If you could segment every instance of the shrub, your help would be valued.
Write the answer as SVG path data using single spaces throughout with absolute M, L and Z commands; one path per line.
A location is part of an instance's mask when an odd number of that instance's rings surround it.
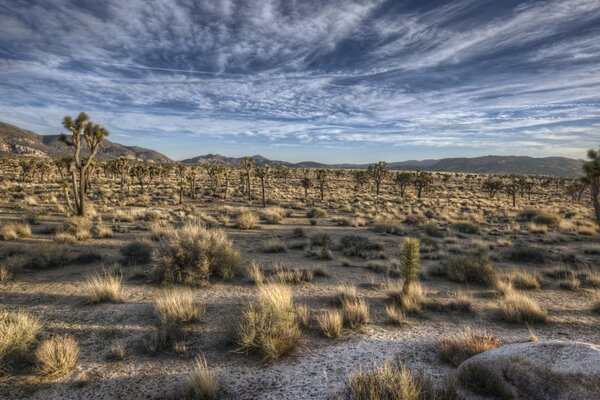
M 182 388 L 182 394 L 184 399 L 189 400 L 216 400 L 218 397 L 219 387 L 220 385 L 216 373 L 210 370 L 204 357 L 197 357 L 195 361 L 195 368 L 187 377 Z
M 508 277 L 514 288 L 522 290 L 538 290 L 541 286 L 541 280 L 538 274 L 525 271 L 511 271 Z
M 408 325 L 408 321 L 406 320 L 406 316 L 402 309 L 395 304 L 388 304 L 386 307 L 386 313 L 391 322 L 399 326 Z
M 256 228 L 258 221 L 257 216 L 253 212 L 244 210 L 238 213 L 236 217 L 236 221 L 235 224 L 237 228 L 244 230 L 248 230 Z
M 270 207 L 263 210 L 260 214 L 261 218 L 268 224 L 279 224 L 286 216 L 286 210 L 280 207 Z
M 383 250 L 383 245 L 380 243 L 375 243 L 370 240 L 367 236 L 351 235 L 344 235 L 340 240 L 340 247 L 345 255 L 350 257 L 355 256 L 363 257 L 364 258 L 368 258 L 372 256 L 374 252 Z
M 521 262 L 540 263 L 546 261 L 547 257 L 545 253 L 542 249 L 535 247 L 531 247 L 520 244 L 518 244 L 508 251 L 508 258 L 513 261 Z
M 55 336 L 42 342 L 36 351 L 35 355 L 38 365 L 39 372 L 45 376 L 55 377 L 63 375 L 70 371 L 75 367 L 80 351 L 77 341 L 70 335 Z
M 574 277 L 573 278 L 569 278 L 561 280 L 559 283 L 559 287 L 566 290 L 576 291 L 580 289 L 581 285 L 581 281 Z
M 112 361 L 119 361 L 123 360 L 126 356 L 126 350 L 124 345 L 120 343 L 117 343 L 111 347 L 110 351 L 107 356 L 107 360 Z
M 26 264 L 26 259 L 21 255 L 17 255 L 15 254 L 6 256 L 0 260 L 0 284 L 4 283 L 8 281 L 13 277 L 13 273 L 23 268 Z
M 26 266 L 33 269 L 47 269 L 65 265 L 68 261 L 68 252 L 64 245 L 53 243 L 44 243 L 37 246 L 35 253 L 30 256 Z
M 282 253 L 287 251 L 287 248 L 285 244 L 281 239 L 275 238 L 265 240 L 262 244 L 262 248 L 263 252 L 268 253 Z
M 509 291 L 501 301 L 499 309 L 499 315 L 502 320 L 513 323 L 542 323 L 547 321 L 547 312 L 533 299 L 521 293 L 518 293 L 514 291 Z
M 242 320 L 238 328 L 238 350 L 244 352 L 254 351 L 261 355 L 265 361 L 274 361 L 296 349 L 300 338 L 300 330 L 292 300 L 291 289 L 282 285 L 273 283 L 258 286 L 258 300 L 246 309 Z
M 262 269 L 259 265 L 253 262 L 248 265 L 247 270 L 246 269 L 248 278 L 251 282 L 256 284 L 259 285 L 263 283 L 265 279 L 263 270 Z
M 122 293 L 122 279 L 121 275 L 114 272 L 105 272 L 96 274 L 87 280 L 86 289 L 89 298 L 92 303 L 109 302 L 117 302 L 122 301 L 123 294 Z
M 67 219 L 64 224 L 64 232 L 74 236 L 78 241 L 82 241 L 91 238 L 92 221 L 86 217 L 75 216 Z
M 372 225 L 372 230 L 379 233 L 384 233 L 396 235 L 402 235 L 404 232 L 401 221 L 388 216 L 379 216 L 374 219 L 373 227 Z
M 136 240 L 129 243 L 125 246 L 120 249 L 120 252 L 124 258 L 125 263 L 130 265 L 141 264 L 146 264 L 150 263 L 152 259 L 153 247 L 151 244 L 146 241 Z
M 454 255 L 449 257 L 445 264 L 445 268 L 441 274 L 446 276 L 450 280 L 456 282 L 474 284 L 484 284 L 493 288 L 498 278 L 496 268 L 492 262 L 488 259 L 480 256 L 470 255 Z
M 5 241 L 18 240 L 16 239 L 22 238 L 31 237 L 31 229 L 28 224 L 14 223 L 9 223 L 1 226 L 0 229 L 0 237 Z
M 480 230 L 478 226 L 474 224 L 466 222 L 461 222 L 457 223 L 451 224 L 451 228 L 456 231 L 460 233 L 467 234 L 479 234 Z
M 437 224 L 429 223 L 431 224 L 427 224 L 421 225 L 421 228 L 427 236 L 439 238 L 444 236 L 444 235 L 443 231 L 441 231 Z
M 398 306 L 404 314 L 417 313 L 421 311 L 424 298 L 423 290 L 419 282 L 413 282 L 412 284 L 404 285 L 400 288 L 396 287 L 388 290 L 388 296 L 396 306 Z
M 199 319 L 204 313 L 204 307 L 201 303 L 197 303 L 194 298 L 194 292 L 190 289 L 169 289 L 161 292 L 157 297 L 155 301 L 155 313 L 159 321 L 163 325 L 174 325 L 188 323 Z
M 317 315 L 317 322 L 322 332 L 326 337 L 331 338 L 335 338 L 339 337 L 342 333 L 343 325 L 343 316 L 341 312 L 337 310 L 327 310 Z
M 241 256 L 232 246 L 225 233 L 218 229 L 207 229 L 201 226 L 188 224 L 179 229 L 173 230 L 161 241 L 153 258 L 152 274 L 156 280 L 166 283 L 182 282 L 187 283 L 204 283 L 213 275 L 226 279 L 230 279 L 238 272 L 241 265 Z
M 326 211 L 320 208 L 316 207 L 315 208 L 311 208 L 306 214 L 307 218 L 325 218 L 328 216 L 327 215 Z
M 99 238 L 112 238 L 113 236 L 113 232 L 111 227 L 103 225 L 98 225 L 96 228 L 97 234 Z
M 42 325 L 38 319 L 25 312 L 18 311 L 12 312 L 0 310 L 0 374 L 6 368 L 17 362 L 21 361 L 27 358 L 33 345 L 36 343 L 38 335 L 42 328 Z
M 457 366 L 467 359 L 472 357 L 477 354 L 499 347 L 503 343 L 500 339 L 484 331 L 478 331 L 467 328 L 459 332 L 442 336 L 437 340 L 436 347 L 438 355 L 442 361 L 447 362 L 455 366 Z
M 556 215 L 546 213 L 542 213 L 540 214 L 535 216 L 530 220 L 534 223 L 538 225 L 542 225 L 546 226 L 550 228 L 557 228 L 560 222 L 560 218 Z
M 295 309 L 298 322 L 302 328 L 308 328 L 309 326 L 310 314 L 310 308 L 305 304 L 299 304 L 301 305 L 296 305 Z

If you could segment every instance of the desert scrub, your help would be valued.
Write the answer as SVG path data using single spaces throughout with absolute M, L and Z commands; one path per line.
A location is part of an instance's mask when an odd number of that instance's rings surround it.
M 141 240 L 136 240 L 129 243 L 120 249 L 120 253 L 124 258 L 125 263 L 129 265 L 142 264 L 146 264 L 150 263 L 152 259 L 152 255 L 154 248 L 149 242 Z
M 294 351 L 298 345 L 300 338 L 300 329 L 292 299 L 292 293 L 290 288 L 279 284 L 269 283 L 258 287 L 258 299 L 246 309 L 238 328 L 238 352 L 256 352 L 267 362 L 275 361 L 284 355 Z
M 65 265 L 69 261 L 68 252 L 64 245 L 50 242 L 46 242 L 36 246 L 35 252 L 31 254 L 27 254 L 28 260 L 25 266 L 32 269 L 46 269 L 58 267 Z
M 25 360 L 29 357 L 32 347 L 37 341 L 37 337 L 43 327 L 39 319 L 25 312 L 19 311 L 8 311 L 0 310 L 0 375 L 7 369 L 15 363 Z
M 350 400 L 446 400 L 457 399 L 456 390 L 452 382 L 448 381 L 442 388 L 436 387 L 431 381 L 427 379 L 421 374 L 414 374 L 405 366 L 390 361 L 367 372 L 360 371 L 356 372 L 351 375 L 349 380 L 347 394 L 344 398 Z
M 372 230 L 378 233 L 385 233 L 389 234 L 400 235 L 404 233 L 404 230 L 401 221 L 390 216 L 378 216 L 374 218 L 373 223 Z
M 398 326 L 403 326 L 409 324 L 406 318 L 406 316 L 402 309 L 395 304 L 388 304 L 386 307 L 386 314 L 392 323 Z
M 522 244 L 517 244 L 507 251 L 507 259 L 518 262 L 541 263 L 545 262 L 548 258 L 548 257 L 544 250 L 540 248 L 526 245 Z
M 443 276 L 452 281 L 461 283 L 478 284 L 482 284 L 490 287 L 494 287 L 498 279 L 496 268 L 490 260 L 483 256 L 463 254 L 450 256 L 443 267 L 431 273 Z
M 114 271 L 104 271 L 95 274 L 87 280 L 85 287 L 90 302 L 94 303 L 109 302 L 119 302 L 123 300 L 122 275 Z
M 365 300 L 359 297 L 355 298 L 344 298 L 341 302 L 341 307 L 344 323 L 352 329 L 356 329 L 364 325 L 368 324 L 369 320 L 369 307 Z
M 535 300 L 521 293 L 511 290 L 506 293 L 503 299 L 501 299 L 498 311 L 499 317 L 506 322 L 515 323 L 542 323 L 546 322 L 548 318 L 547 313 Z
M 257 215 L 250 211 L 242 210 L 237 215 L 235 221 L 235 226 L 240 229 L 245 230 L 255 229 L 257 225 L 258 221 Z
M 251 283 L 258 285 L 262 284 L 265 280 L 264 272 L 261 266 L 254 262 L 251 262 L 246 268 L 246 275 Z
M 306 213 L 306 217 L 309 218 L 326 218 L 327 216 L 327 212 L 321 208 L 315 207 L 316 208 L 312 208 Z
M 317 322 L 324 336 L 331 338 L 335 338 L 339 337 L 342 333 L 343 325 L 343 317 L 342 313 L 338 310 L 327 310 L 317 315 Z
M 266 253 L 282 253 L 287 251 L 287 249 L 286 245 L 281 239 L 277 238 L 269 238 L 271 239 L 266 239 L 262 244 L 262 251 Z
M 507 276 L 508 280 L 512 283 L 512 285 L 515 289 L 526 290 L 538 290 L 541 286 L 541 280 L 538 274 L 526 271 L 518 270 L 512 270 Z
M 86 217 L 79 217 L 77 216 L 68 218 L 64 223 L 63 228 L 64 232 L 75 237 L 77 241 L 83 241 L 91 238 L 92 221 Z
M 436 343 L 436 347 L 437 353 L 441 360 L 451 364 L 456 367 L 467 359 L 472 357 L 477 354 L 499 347 L 502 343 L 501 339 L 486 332 L 467 328 L 459 332 L 446 335 L 439 338 Z
M 345 235 L 340 240 L 339 246 L 342 250 L 343 254 L 349 257 L 353 257 L 372 258 L 376 253 L 383 250 L 383 244 L 376 242 L 372 242 L 367 236 L 355 235 Z
M 26 264 L 26 259 L 23 255 L 13 254 L 0 259 L 0 284 L 8 282 L 12 277 L 14 272 L 21 270 Z
M 72 370 L 75 366 L 80 352 L 79 346 L 76 340 L 71 335 L 56 335 L 42 342 L 35 352 L 35 356 L 40 374 L 50 377 L 57 377 L 65 374 Z
M 260 217 L 268 224 L 277 224 L 281 223 L 287 214 L 286 210 L 281 207 L 268 207 L 260 213 Z
M 18 223 L 9 223 L 3 224 L 0 228 L 0 238 L 5 241 L 16 240 L 20 238 L 26 238 L 31 236 L 31 229 L 28 224 Z
M 209 369 L 206 359 L 203 357 L 197 357 L 195 361 L 194 369 L 187 377 L 182 387 L 182 398 L 186 400 L 214 400 L 218 399 L 219 390 L 220 386 L 217 374 Z
M 173 230 L 159 243 L 153 257 L 151 273 L 155 280 L 165 283 L 206 283 L 212 275 L 224 279 L 230 279 L 238 273 L 241 266 L 241 256 L 232 246 L 224 231 L 217 229 L 207 229 L 198 225 L 185 224 L 182 228 Z
M 451 225 L 450 228 L 460 233 L 466 234 L 470 234 L 474 235 L 479 233 L 480 230 L 478 225 L 472 224 L 474 223 L 463 222 L 459 222 Z
M 398 307 L 405 314 L 412 314 L 419 313 L 422 309 L 425 298 L 423 290 L 419 282 L 413 282 L 412 284 L 392 287 L 388 289 L 388 297 L 392 304 Z
M 165 289 L 156 297 L 155 304 L 155 313 L 160 323 L 164 325 L 182 324 L 198 320 L 204 314 L 205 310 L 204 305 L 195 301 L 193 291 L 187 288 L 185 289 Z

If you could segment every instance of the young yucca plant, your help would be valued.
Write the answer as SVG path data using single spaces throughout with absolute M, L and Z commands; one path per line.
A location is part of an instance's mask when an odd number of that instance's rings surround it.
M 401 263 L 401 273 L 404 280 L 404 286 L 408 287 L 417 280 L 420 267 L 420 243 L 419 239 L 413 238 L 405 238 L 403 244 L 400 257 Z

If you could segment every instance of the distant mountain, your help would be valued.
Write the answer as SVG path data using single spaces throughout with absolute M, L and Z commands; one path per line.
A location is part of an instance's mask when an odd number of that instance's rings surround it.
M 43 157 L 60 157 L 68 155 L 72 153 L 72 149 L 68 146 L 59 140 L 59 135 L 40 135 L 30 131 L 6 123 L 0 122 L 0 154 L 25 155 Z M 168 162 L 172 161 L 167 156 L 152 150 L 136 146 L 127 146 L 112 142 L 105 139 L 102 143 L 98 155 L 98 159 L 110 159 L 123 157 L 131 160 L 161 162 Z
M 584 161 L 562 157 L 537 158 L 524 156 L 485 156 L 472 158 L 455 158 L 416 160 L 388 163 L 389 169 L 400 170 L 411 170 L 420 169 L 432 171 L 474 173 L 507 174 L 540 175 L 567 176 L 582 176 L 582 166 Z M 367 168 L 370 164 L 327 164 L 309 161 L 294 163 L 282 161 L 273 161 L 256 154 L 254 158 L 257 166 L 267 165 L 276 166 L 284 166 L 300 168 L 337 168 L 360 169 Z M 226 157 L 218 154 L 209 154 L 180 161 L 184 163 L 195 164 L 207 164 L 238 165 L 243 158 Z

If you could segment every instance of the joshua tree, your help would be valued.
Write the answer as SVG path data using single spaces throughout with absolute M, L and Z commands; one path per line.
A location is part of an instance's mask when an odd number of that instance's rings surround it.
M 108 162 L 109 167 L 110 171 L 120 178 L 120 187 L 121 195 L 124 196 L 124 190 L 125 180 L 130 170 L 131 166 L 128 160 L 124 158 L 118 158 Z
M 70 168 L 71 178 L 71 183 L 73 191 L 74 206 L 68 201 L 71 211 L 80 216 L 85 216 L 86 212 L 86 202 L 87 180 L 88 178 L 87 171 L 93 160 L 96 156 L 101 143 L 109 134 L 108 130 L 101 126 L 90 122 L 87 113 L 81 112 L 74 121 L 71 116 L 65 116 L 63 120 L 63 126 L 70 131 L 70 137 L 62 133 L 60 139 L 68 145 L 73 147 L 73 160 Z M 90 154 L 85 158 L 82 154 L 83 147 L 82 138 L 82 134 Z
M 367 183 L 369 176 L 367 172 L 363 170 L 359 170 L 354 172 L 355 191 L 357 191 L 361 189 L 363 185 Z
M 135 165 L 130 169 L 130 173 L 131 177 L 137 179 L 139 186 L 140 184 L 141 192 L 145 194 L 145 186 L 144 184 L 149 174 L 149 170 L 148 165 L 144 164 L 145 163 L 142 163 Z
M 61 181 L 64 181 L 68 179 L 68 177 L 71 165 L 73 161 L 72 157 L 68 156 L 60 159 L 55 160 L 54 163 L 56 167 L 60 177 Z
M 420 198 L 422 197 L 422 191 L 427 189 L 433 182 L 433 176 L 430 172 L 417 171 L 413 178 L 413 183 L 417 192 L 417 197 Z
M 388 175 L 389 171 L 386 161 L 380 161 L 376 164 L 373 164 L 369 166 L 367 171 L 368 173 L 374 181 L 376 186 L 376 194 L 377 198 L 379 197 L 380 189 L 381 184 Z
M 589 182 L 591 190 L 591 198 L 595 213 L 597 223 L 600 225 L 600 152 L 592 149 L 590 149 L 587 154 L 589 161 L 583 164 L 583 169 L 586 174 L 586 177 Z
M 228 194 L 229 182 L 231 175 L 231 169 L 228 167 L 223 167 L 223 176 L 225 181 L 225 185 L 223 198 L 226 199 L 227 199 Z
M 35 159 L 31 158 L 25 158 L 20 160 L 19 161 L 19 167 L 21 171 L 21 181 L 24 182 L 28 179 L 32 177 L 37 172 L 38 164 Z
M 514 208 L 516 205 L 516 196 L 519 191 L 520 187 L 519 183 L 514 181 L 512 181 L 508 184 L 504 185 L 504 188 L 509 198 L 512 198 L 512 204 Z
M 253 157 L 246 157 L 242 160 L 241 165 L 244 170 L 245 170 L 246 180 L 246 186 L 248 198 L 249 201 L 252 201 L 251 182 L 250 178 L 251 172 L 255 165 L 255 162 Z
M 566 190 L 568 195 L 570 196 L 572 201 L 580 201 L 585 191 L 589 186 L 589 182 L 587 176 L 579 179 L 574 180 L 568 184 L 567 183 Z
M 277 168 L 275 172 L 275 178 L 283 180 L 284 184 L 287 184 L 287 182 L 291 174 L 290 169 L 284 166 L 280 166 L 282 167 Z
M 319 185 L 320 193 L 320 200 L 323 201 L 324 199 L 324 191 L 328 176 L 328 171 L 324 169 L 318 169 L 316 173 L 316 179 Z
M 413 177 L 411 173 L 407 172 L 398 172 L 400 173 L 396 173 L 394 177 L 394 181 L 399 188 L 400 189 L 400 193 L 402 198 L 406 195 L 405 194 L 406 189 L 412 182 Z
M 196 187 L 197 173 L 196 168 L 192 166 L 188 169 L 186 169 L 186 179 L 188 182 L 190 194 L 191 199 L 194 200 L 196 197 Z
M 179 204 L 183 204 L 183 193 L 185 189 L 185 183 L 187 172 L 187 167 L 183 165 L 179 164 L 178 163 L 177 168 L 178 183 L 179 197 Z
M 263 207 L 266 207 L 265 190 L 265 188 L 266 180 L 271 170 L 271 168 L 269 165 L 257 168 L 255 173 L 258 178 L 259 178 L 261 182 L 262 196 L 262 201 Z
M 420 243 L 419 239 L 409 237 L 404 239 L 400 257 L 401 265 L 401 274 L 404 279 L 404 290 L 405 290 L 418 279 L 418 275 L 420 266 Z
M 530 199 L 531 201 L 531 197 L 533 190 L 533 189 L 535 186 L 535 182 L 531 180 L 527 180 L 524 184 L 523 187 L 524 190 L 527 195 L 529 201 Z
M 503 184 L 501 180 L 495 179 L 490 178 L 485 181 L 482 186 L 483 191 L 488 193 L 490 199 L 494 198 L 497 193 L 498 192 L 503 188 Z
M 304 201 L 306 202 L 308 198 L 308 190 L 312 187 L 313 183 L 311 179 L 307 176 L 306 176 L 301 180 L 301 184 L 304 189 Z

